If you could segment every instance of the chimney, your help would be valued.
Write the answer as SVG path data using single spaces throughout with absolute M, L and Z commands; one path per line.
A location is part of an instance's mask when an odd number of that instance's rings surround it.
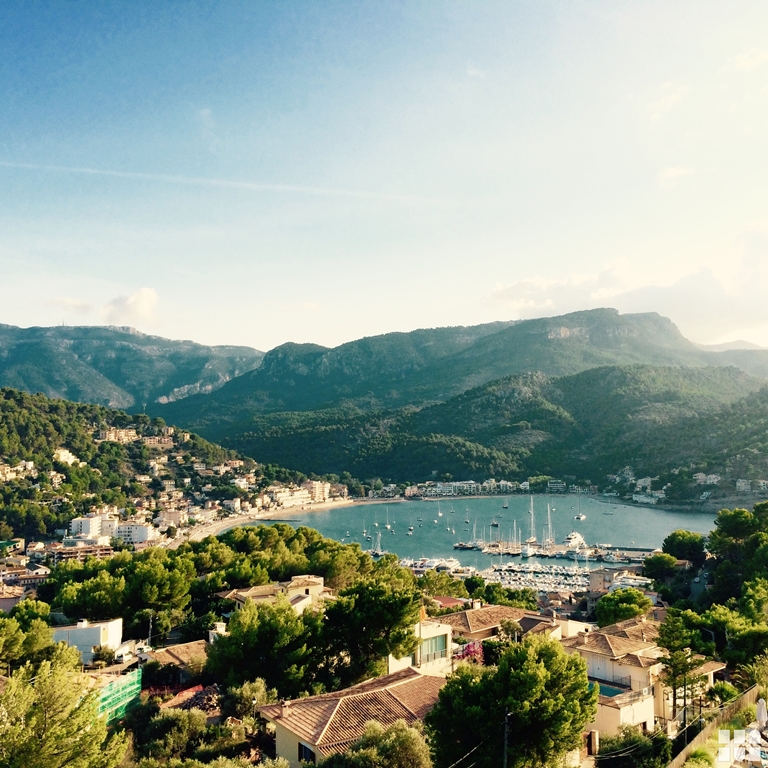
M 588 640 L 588 636 L 587 632 L 583 632 L 585 633 L 579 633 L 578 637 L 579 639 L 579 645 L 585 646 L 587 644 Z
M 77 627 L 80 628 L 85 628 L 89 626 L 89 621 L 86 619 L 82 619 L 77 622 Z
M 290 701 L 282 700 L 280 703 L 280 717 L 283 718 L 287 716 L 290 705 Z

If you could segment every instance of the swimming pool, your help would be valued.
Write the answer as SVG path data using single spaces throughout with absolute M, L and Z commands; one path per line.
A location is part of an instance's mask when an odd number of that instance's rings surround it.
M 625 689 L 612 686 L 602 682 L 598 683 L 591 682 L 589 686 L 594 686 L 596 683 L 599 687 L 599 694 L 608 697 L 615 697 L 622 694 L 629 693 L 628 689 Z

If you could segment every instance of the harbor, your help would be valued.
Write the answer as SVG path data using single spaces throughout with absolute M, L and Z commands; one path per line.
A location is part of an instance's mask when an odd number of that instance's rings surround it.
M 445 570 L 458 577 L 475 574 L 517 588 L 528 587 L 541 591 L 575 591 L 587 583 L 589 570 L 601 567 L 618 567 L 642 562 L 671 531 L 682 528 L 706 534 L 713 528 L 714 516 L 711 512 L 675 512 L 651 507 L 640 509 L 591 497 L 541 494 L 488 497 L 453 497 L 426 502 L 419 500 L 388 505 L 360 503 L 327 511 L 286 511 L 283 521 L 295 526 L 305 525 L 341 542 L 356 544 L 376 558 L 391 553 L 418 575 L 426 569 Z

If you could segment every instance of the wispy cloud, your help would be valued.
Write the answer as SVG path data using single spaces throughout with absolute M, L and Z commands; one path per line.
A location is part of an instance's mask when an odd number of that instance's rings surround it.
M 283 184 L 263 183 L 199 177 L 191 177 L 172 175 L 102 169 L 4 161 L 0 161 L 0 167 L 62 173 L 66 173 L 147 181 L 155 181 L 165 183 L 222 188 L 238 189 L 256 192 L 275 192 L 294 193 L 308 195 L 383 200 L 405 203 L 435 204 L 440 205 L 453 204 L 458 201 L 446 199 L 365 191 Z
M 112 324 L 137 323 L 151 322 L 154 318 L 155 309 L 158 303 L 158 293 L 152 288 L 143 287 L 129 296 L 122 296 L 112 299 L 102 310 L 107 321 Z
M 465 74 L 469 77 L 474 78 L 485 78 L 487 73 L 470 62 L 468 62 L 465 70 Z
M 736 56 L 729 60 L 726 70 L 733 70 L 743 72 L 751 71 L 768 62 L 768 50 L 763 50 L 754 49 Z
M 649 104 L 649 109 L 651 120 L 655 122 L 659 120 L 681 101 L 684 91 L 684 87 L 671 83 L 664 83 L 660 88 L 660 92 L 655 100 Z
M 497 286 L 487 298 L 492 305 L 502 306 L 514 320 L 556 315 L 599 307 L 612 307 L 624 312 L 657 312 L 672 319 L 686 336 L 700 342 L 726 341 L 737 337 L 763 339 L 768 328 L 764 310 L 763 287 L 768 279 L 768 234 L 757 231 L 748 233 L 736 243 L 728 272 L 718 276 L 705 266 L 684 273 L 648 275 L 640 265 L 635 266 L 627 262 L 617 262 L 596 273 L 567 275 L 556 280 L 537 276 Z M 716 311 L 715 308 L 734 307 L 738 303 L 738 312 Z
M 661 186 L 671 186 L 679 179 L 693 174 L 693 169 L 688 167 L 677 166 L 662 169 L 659 173 L 659 182 Z

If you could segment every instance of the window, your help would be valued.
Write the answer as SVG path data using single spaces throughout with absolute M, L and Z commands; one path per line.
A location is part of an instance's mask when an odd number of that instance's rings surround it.
M 316 763 L 316 757 L 314 751 L 307 746 L 299 742 L 298 749 L 298 760 L 301 762 L 308 762 L 314 764 Z
M 447 635 L 441 635 L 436 637 L 424 640 L 421 646 L 421 664 L 428 663 L 434 660 L 447 657 Z

